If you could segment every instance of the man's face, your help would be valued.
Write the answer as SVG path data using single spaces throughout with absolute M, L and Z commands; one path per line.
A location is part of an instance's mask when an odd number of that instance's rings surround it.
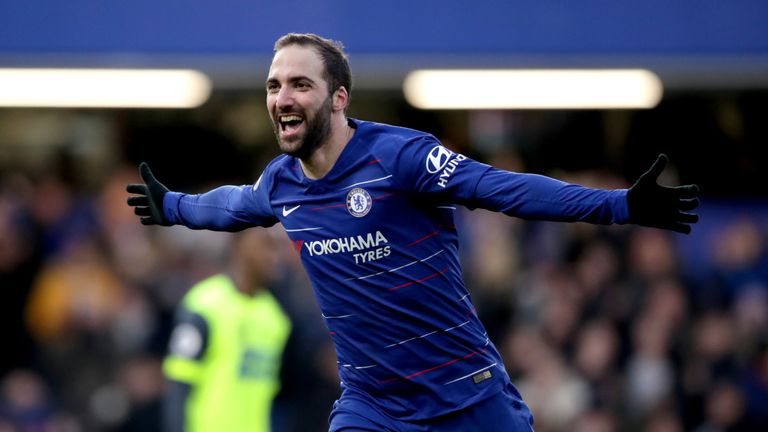
M 332 104 L 327 83 L 323 77 L 324 66 L 321 58 L 312 47 L 292 45 L 281 49 L 274 56 L 266 84 L 267 94 L 267 107 L 271 117 L 279 146 L 284 153 L 304 159 L 310 156 L 326 139 L 330 131 Z

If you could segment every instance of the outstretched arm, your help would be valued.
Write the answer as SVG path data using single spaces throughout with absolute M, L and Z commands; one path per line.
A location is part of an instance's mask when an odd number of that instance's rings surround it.
M 418 136 L 400 145 L 377 146 L 376 153 L 383 166 L 404 190 L 429 195 L 443 201 L 464 205 L 470 208 L 482 208 L 529 220 L 572 222 L 585 222 L 597 224 L 634 224 L 672 230 L 683 233 L 690 233 L 692 224 L 698 222 L 698 215 L 689 212 L 699 206 L 697 185 L 670 187 L 658 185 L 656 180 L 667 162 L 666 155 L 660 155 L 656 163 L 629 189 L 603 189 L 586 187 L 535 174 L 511 172 L 480 163 L 445 148 L 433 136 Z
M 491 168 L 480 178 L 475 195 L 478 206 L 525 219 L 559 221 L 580 221 L 599 224 L 628 223 L 670 230 L 687 234 L 691 232 L 691 224 L 698 222 L 698 215 L 690 212 L 699 206 L 697 185 L 670 187 L 657 184 L 657 179 L 664 168 L 668 158 L 661 154 L 652 167 L 638 179 L 631 188 L 611 190 L 590 188 L 564 182 L 545 176 L 515 173 Z
M 249 185 L 243 186 L 222 186 L 202 194 L 186 194 L 171 191 L 156 179 L 145 162 L 140 164 L 140 175 L 145 184 L 129 184 L 126 189 L 130 193 L 138 195 L 127 198 L 128 205 L 134 207 L 134 213 L 139 216 L 143 225 L 161 225 L 166 226 L 178 224 L 193 229 L 203 229 L 232 232 L 255 226 L 271 226 L 278 221 L 272 212 L 265 192 Z

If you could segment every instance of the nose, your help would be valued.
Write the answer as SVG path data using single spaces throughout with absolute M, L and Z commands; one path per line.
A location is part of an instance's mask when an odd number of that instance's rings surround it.
M 278 109 L 282 109 L 293 105 L 294 101 L 291 89 L 288 88 L 288 86 L 283 86 L 278 92 L 276 96 L 276 104 Z

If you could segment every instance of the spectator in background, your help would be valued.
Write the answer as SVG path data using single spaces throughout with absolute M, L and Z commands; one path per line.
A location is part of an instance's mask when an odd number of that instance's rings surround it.
M 10 372 L 0 382 L 0 431 L 10 430 L 27 431 L 39 431 L 56 430 L 56 418 L 57 413 L 50 399 L 49 390 L 41 378 L 33 371 L 18 369 Z M 4 422 L 9 429 L 3 428 Z
M 24 321 L 25 307 L 32 284 L 38 273 L 40 264 L 40 256 L 36 240 L 35 229 L 27 202 L 28 197 L 33 195 L 33 187 L 30 181 L 20 175 L 5 175 L 0 172 L 0 287 L 2 291 L 2 298 L 0 302 L 0 319 L 3 325 L 4 344 L 15 349 L 5 351 L 0 358 L 0 376 L 17 367 L 27 367 L 34 356 L 34 344 Z
M 753 354 L 749 358 L 745 369 L 742 373 L 741 382 L 741 387 L 744 395 L 745 413 L 745 422 L 750 429 L 756 431 L 766 427 L 768 424 L 768 343 L 762 341 Z
M 114 361 L 113 340 L 110 333 L 123 301 L 123 282 L 113 270 L 108 253 L 98 234 L 71 237 L 45 262 L 32 287 L 25 312 L 26 324 L 35 341 L 39 344 L 38 365 L 50 377 L 65 410 L 79 413 L 88 412 L 90 395 L 113 373 Z M 83 423 L 86 428 L 94 427 L 99 422 L 89 414 Z
M 622 408 L 619 403 L 621 399 L 621 383 L 617 369 L 620 341 L 614 325 L 607 321 L 593 320 L 583 325 L 579 331 L 574 356 L 574 362 L 579 374 L 587 380 L 591 388 L 593 402 L 616 412 Z
M 755 300 L 757 304 L 765 301 L 755 297 L 768 294 L 768 252 L 765 247 L 765 241 L 758 222 L 754 218 L 746 216 L 740 216 L 723 227 L 715 240 L 715 247 L 711 248 L 714 264 L 714 274 L 712 279 L 715 284 L 715 294 L 708 292 L 713 298 L 697 299 L 702 306 L 711 308 L 728 306 L 741 301 L 745 298 Z
M 643 430 L 645 432 L 684 432 L 683 424 L 676 414 L 670 411 L 663 411 L 650 418 L 646 426 Z
M 593 409 L 581 415 L 574 423 L 572 431 L 577 432 L 617 432 L 620 430 L 617 425 L 616 415 L 614 411 L 603 409 Z
M 267 288 L 278 267 L 275 240 L 270 230 L 249 230 L 232 237 L 231 265 L 225 273 L 217 274 L 198 283 L 186 294 L 178 311 L 176 322 L 170 341 L 169 353 L 164 362 L 164 371 L 169 381 L 164 410 L 166 430 L 170 432 L 187 432 L 220 430 L 231 432 L 243 431 L 266 432 L 270 430 L 272 401 L 278 391 L 281 357 L 291 329 L 290 320 Z
M 120 308 L 122 300 L 122 289 L 121 282 L 110 266 L 106 257 L 106 250 L 99 237 L 84 237 L 70 239 L 60 252 L 44 266 L 33 286 L 27 310 L 27 322 L 31 332 L 39 341 L 47 345 L 61 345 L 69 343 L 79 334 L 96 333 L 109 326 L 110 321 Z
M 706 400 L 706 420 L 693 432 L 746 432 L 743 418 L 744 408 L 744 398 L 739 388 L 731 382 L 723 381 L 715 384 L 708 393 Z

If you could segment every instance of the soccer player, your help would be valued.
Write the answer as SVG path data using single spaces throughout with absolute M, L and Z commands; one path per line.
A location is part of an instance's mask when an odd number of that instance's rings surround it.
M 341 44 L 312 34 L 288 34 L 278 39 L 266 84 L 267 106 L 282 155 L 270 162 L 254 185 L 222 186 L 201 194 L 171 192 L 154 177 L 146 163 L 139 167 L 144 184 L 129 185 L 127 191 L 139 195 L 127 198 L 144 225 L 183 225 L 193 229 L 232 231 L 281 223 L 300 254 L 336 349 L 342 393 L 330 416 L 330 431 L 532 431 L 533 417 L 506 373 L 502 359 L 475 312 L 470 295 L 462 280 L 454 215 L 457 205 L 501 212 L 518 218 L 555 221 L 582 221 L 598 224 L 631 223 L 689 233 L 698 216 L 692 212 L 698 205 L 696 185 L 666 187 L 655 182 L 667 162 L 663 154 L 631 188 L 615 190 L 592 189 L 542 176 L 500 170 L 447 149 L 433 136 L 424 132 L 349 118 L 345 115 L 350 100 L 351 76 L 348 61 Z
M 199 282 L 185 295 L 177 312 L 176 321 L 163 367 L 169 386 L 164 403 L 164 430 L 171 432 L 239 431 L 270 432 L 272 402 L 279 388 L 279 373 L 282 354 L 291 330 L 290 320 L 265 286 L 275 274 L 277 258 L 274 233 L 267 230 L 251 230 L 233 236 L 231 251 L 232 257 L 226 271 Z

